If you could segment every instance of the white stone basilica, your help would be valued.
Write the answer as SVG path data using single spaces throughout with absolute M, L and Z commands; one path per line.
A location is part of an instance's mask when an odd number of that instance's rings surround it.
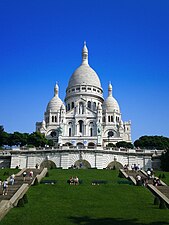
M 66 91 L 65 104 L 63 102 L 59 97 L 59 88 L 57 84 L 54 89 L 54 97 L 50 101 L 47 106 L 43 122 L 36 122 L 36 131 L 46 134 L 45 135 L 48 139 L 52 139 L 56 144 L 56 146 L 75 146 L 80 148 L 83 147 L 94 147 L 98 146 L 105 147 L 111 144 L 115 144 L 120 141 L 131 142 L 131 122 L 123 122 L 121 116 L 120 108 L 118 103 L 112 94 L 112 85 L 109 83 L 108 90 L 108 96 L 105 100 L 103 97 L 103 90 L 101 86 L 100 80 L 96 72 L 92 69 L 88 63 L 88 50 L 85 42 L 82 51 L 82 63 L 75 71 L 70 78 Z
M 65 105 L 59 97 L 59 88 L 57 83 L 54 89 L 54 96 L 49 103 L 48 103 L 43 122 L 36 122 L 36 130 L 44 134 L 48 139 L 52 139 L 55 143 L 55 147 L 37 148 L 28 148 L 13 150 L 10 153 L 8 161 L 4 161 L 0 164 L 10 163 L 10 167 L 14 168 L 18 165 L 22 168 L 34 168 L 37 163 L 41 167 L 51 165 L 58 168 L 68 169 L 74 165 L 78 167 L 83 164 L 82 168 L 94 168 L 101 169 L 106 168 L 121 167 L 128 163 L 129 167 L 133 164 L 139 164 L 143 169 L 151 168 L 152 162 L 152 155 L 155 153 L 150 150 L 142 149 L 131 149 L 112 147 L 115 144 L 120 141 L 131 142 L 131 123 L 122 121 L 120 109 L 118 103 L 112 95 L 112 85 L 109 83 L 108 90 L 108 96 L 105 100 L 103 97 L 103 90 L 98 76 L 94 70 L 88 65 L 88 50 L 85 43 L 82 52 L 82 64 L 75 71 L 70 78 L 66 92 Z

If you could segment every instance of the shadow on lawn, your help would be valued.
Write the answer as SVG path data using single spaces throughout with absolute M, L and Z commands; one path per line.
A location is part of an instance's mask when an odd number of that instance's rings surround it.
M 167 222 L 161 222 L 161 221 L 149 223 L 150 224 L 145 223 L 141 223 L 137 222 L 137 219 L 130 220 L 126 220 L 118 218 L 92 218 L 85 216 L 87 217 L 71 217 L 67 218 L 70 219 L 74 224 L 93 225 L 169 225 L 169 223 Z

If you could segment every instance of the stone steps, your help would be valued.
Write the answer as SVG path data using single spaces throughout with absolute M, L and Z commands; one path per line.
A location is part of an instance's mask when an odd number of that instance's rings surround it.
M 168 198 L 169 198 L 169 186 L 157 186 L 156 188 Z
M 11 185 L 9 181 L 7 195 L 2 195 L 2 189 L 0 189 L 0 201 L 5 200 L 9 200 L 17 191 L 24 183 L 30 185 L 32 184 L 33 180 L 36 176 L 36 175 L 40 174 L 42 170 L 41 169 L 27 169 L 25 170 L 27 174 L 25 178 L 25 179 L 24 181 L 23 174 L 17 175 L 15 176 L 15 180 L 14 185 Z M 33 171 L 33 177 L 32 180 L 29 176 L 29 174 L 31 170 Z
M 159 198 L 163 198 L 166 203 L 168 204 L 169 200 L 169 186 L 167 186 L 164 182 L 160 182 L 162 183 L 162 186 L 153 186 L 153 178 L 149 179 L 147 179 L 149 177 L 146 175 L 146 172 L 142 171 L 143 172 L 139 171 L 125 171 L 129 178 L 130 177 L 135 178 L 132 180 L 135 180 L 137 175 L 139 174 L 142 178 L 147 180 L 148 184 L 148 188 L 154 193 L 155 193 L 161 197 Z M 133 182 L 134 184 L 134 181 Z

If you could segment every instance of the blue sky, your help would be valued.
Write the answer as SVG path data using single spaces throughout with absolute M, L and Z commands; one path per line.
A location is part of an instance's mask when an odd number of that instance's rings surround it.
M 53 90 L 56 80 L 60 87 L 60 98 L 64 100 L 66 88 L 70 77 L 73 72 L 81 63 L 81 52 L 83 45 L 83 41 L 86 40 L 89 51 L 89 64 L 96 71 L 100 78 L 104 92 L 104 97 L 107 97 L 107 87 L 110 80 L 113 86 L 113 94 L 119 103 L 121 109 L 123 121 L 132 120 L 132 139 L 133 141 L 143 135 L 158 135 L 169 136 L 169 60 L 169 0 L 164 0 L 160 1 L 154 0 L 88 0 L 84 1 L 76 0 L 64 0 L 60 1 L 56 0 L 34 0 L 26 1 L 0 0 L 0 85 L 1 89 L 0 96 L 0 124 L 2 124 L 7 132 L 31 132 L 35 131 L 35 123 L 42 120 L 48 102 L 53 96 Z

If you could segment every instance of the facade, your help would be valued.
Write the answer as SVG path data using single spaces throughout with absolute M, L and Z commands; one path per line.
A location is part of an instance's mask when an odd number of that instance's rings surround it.
M 93 147 L 100 146 L 105 147 L 111 144 L 109 143 L 115 144 L 120 141 L 131 142 L 131 121 L 123 122 L 118 102 L 115 99 L 112 94 L 112 85 L 109 83 L 108 90 L 108 96 L 105 100 L 103 96 L 103 91 L 100 80 L 97 74 L 90 66 L 88 62 L 88 50 L 85 42 L 82 51 L 82 63 L 74 72 L 70 78 L 68 85 L 64 102 L 59 97 L 59 87 L 57 83 L 54 89 L 54 96 L 48 104 L 44 116 L 44 121 L 36 123 L 36 131 L 44 133 L 47 139 L 52 139 L 55 143 L 57 147 L 62 146 Z

